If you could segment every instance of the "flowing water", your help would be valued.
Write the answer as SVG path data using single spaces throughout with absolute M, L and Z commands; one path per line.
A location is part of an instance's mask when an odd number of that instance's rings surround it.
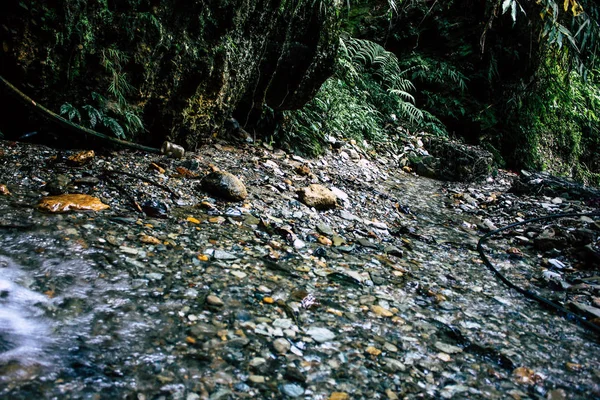
M 0 211 L 16 226 L 0 230 L 0 397 L 15 399 L 44 398 L 186 398 L 292 398 L 327 399 L 335 392 L 349 393 L 349 398 L 392 398 L 395 393 L 406 398 L 556 398 L 593 398 L 599 396 L 600 366 L 598 341 L 589 332 L 543 309 L 497 282 L 479 259 L 475 246 L 479 233 L 466 224 L 473 216 L 447 206 L 448 193 L 441 183 L 423 178 L 390 176 L 378 189 L 382 196 L 357 191 L 350 194 L 358 200 L 351 212 L 417 230 L 400 238 L 383 235 L 382 245 L 403 245 L 404 257 L 391 260 L 379 247 L 357 246 L 322 247 L 312 234 L 317 223 L 327 221 L 334 230 L 356 238 L 374 228 L 340 217 L 340 210 L 313 212 L 292 199 L 266 202 L 250 214 L 241 207 L 232 207 L 247 218 L 223 218 L 226 223 L 209 223 L 207 211 L 194 211 L 208 223 L 195 225 L 181 218 L 164 221 L 132 218 L 122 214 L 43 214 L 0 198 Z M 535 268 L 535 258 L 510 259 L 505 252 L 507 237 L 489 244 L 495 262 L 519 279 Z M 260 227 L 259 218 L 290 221 L 305 247 L 292 248 L 283 236 Z M 157 243 L 140 245 L 138 237 L 149 232 L 162 239 Z M 289 348 L 277 350 L 275 338 L 286 338 Z M 192 209 L 172 210 L 172 215 L 187 215 Z M 411 209 L 398 212 L 397 202 Z M 216 293 L 223 303 L 206 297 Z M 311 307 L 311 298 L 321 306 Z

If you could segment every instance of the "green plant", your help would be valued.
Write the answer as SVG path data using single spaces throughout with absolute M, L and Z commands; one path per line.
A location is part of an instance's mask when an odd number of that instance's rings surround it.
M 387 122 L 402 123 L 415 127 L 421 127 L 438 120 L 429 113 L 425 113 L 414 105 L 413 84 L 406 76 L 412 71 L 401 69 L 397 58 L 381 46 L 373 42 L 344 36 L 340 41 L 340 49 L 338 53 L 336 74 L 324 83 L 314 99 L 301 110 L 285 112 L 280 137 L 281 141 L 291 146 L 297 151 L 313 154 L 321 153 L 327 134 L 335 137 L 353 139 L 360 143 L 365 139 L 376 142 L 382 140 L 386 135 L 384 127 Z
M 60 114 L 71 120 L 91 129 L 97 129 L 102 126 L 117 137 L 123 139 L 131 138 L 136 134 L 144 130 L 144 126 L 142 121 L 138 115 L 132 109 L 122 110 L 117 103 L 111 102 L 101 95 L 93 91 L 91 96 L 96 105 L 88 104 L 83 105 L 81 108 L 85 113 L 83 118 L 81 112 L 76 107 L 69 103 L 64 103 L 60 109 Z

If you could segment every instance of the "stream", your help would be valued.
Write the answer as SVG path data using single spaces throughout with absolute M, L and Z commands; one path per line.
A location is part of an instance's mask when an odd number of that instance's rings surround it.
M 0 197 L 0 397 L 10 399 L 52 398 L 69 399 L 133 398 L 138 399 L 225 399 L 254 398 L 351 399 L 444 398 L 583 399 L 600 398 L 600 343 L 594 334 L 506 288 L 483 264 L 475 248 L 486 224 L 499 227 L 521 218 L 556 212 L 589 210 L 584 201 L 509 194 L 510 178 L 502 175 L 477 184 L 450 184 L 408 174 L 388 161 L 351 160 L 333 152 L 318 160 L 306 160 L 255 146 L 235 149 L 222 145 L 205 147 L 183 161 L 139 153 L 115 152 L 97 155 L 90 164 L 74 167 L 56 163 L 63 152 L 46 147 L 0 142 L 0 184 L 6 184 L 12 194 Z M 598 297 L 597 269 L 585 270 L 568 250 L 534 248 L 532 242 L 548 229 L 586 234 L 597 243 L 599 220 L 574 218 L 501 235 L 485 246 L 491 260 L 513 280 L 556 301 L 596 304 Z M 75 189 L 97 196 L 111 208 L 97 212 L 43 213 L 35 205 L 58 173 L 66 175 Z M 168 218 L 148 217 L 136 212 L 118 190 L 102 179 L 87 187 L 82 178 L 96 177 L 106 167 L 152 177 L 181 195 L 178 199 L 151 185 L 124 176 L 121 185 L 137 198 L 161 201 L 168 205 Z M 197 190 L 195 180 L 181 175 L 180 165 L 201 175 L 211 164 L 243 177 L 250 197 L 239 203 L 223 202 Z M 310 208 L 298 201 L 294 190 L 311 181 L 335 187 L 343 194 L 340 206 L 323 212 Z M 542 282 L 548 259 L 561 261 L 574 286 L 583 278 L 586 290 L 559 290 Z M 307 177 L 294 172 L 298 164 L 308 165 L 312 172 Z M 148 170 L 151 163 L 158 163 L 166 172 Z

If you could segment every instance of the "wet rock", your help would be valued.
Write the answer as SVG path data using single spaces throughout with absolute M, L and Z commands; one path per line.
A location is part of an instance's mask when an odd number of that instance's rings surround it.
M 224 304 L 224 302 L 218 297 L 214 295 L 210 295 L 206 297 L 206 303 L 212 306 L 218 307 L 222 307 Z
M 238 258 L 237 256 L 233 254 L 223 250 L 222 250 L 217 249 L 213 251 L 205 254 L 211 255 L 214 259 L 219 260 L 234 260 Z
M 437 165 L 436 164 L 436 158 L 429 156 L 416 160 L 413 165 L 413 166 L 417 174 L 424 177 L 433 178 L 438 178 L 438 173 L 436 170 Z
M 335 338 L 335 334 L 333 332 L 326 328 L 318 327 L 311 327 L 305 332 L 314 340 L 317 342 L 322 343 L 333 340 Z
M 393 358 L 385 357 L 383 357 L 382 360 L 383 364 L 383 368 L 386 372 L 393 373 L 402 372 L 406 370 L 406 366 L 401 362 L 400 361 Z
M 273 343 L 273 347 L 277 354 L 285 354 L 290 350 L 291 346 L 290 342 L 286 339 L 282 338 L 277 338 Z
M 144 213 L 148 216 L 155 218 L 168 218 L 169 209 L 165 202 L 154 200 L 149 200 L 142 203 L 141 207 Z
M 344 210 L 341 210 L 340 213 L 340 217 L 343 219 L 350 221 L 361 221 L 361 218 L 351 213 Z
M 454 354 L 463 352 L 462 348 L 444 343 L 442 342 L 436 342 L 435 345 L 436 348 L 441 351 L 448 354 Z
M 343 202 L 347 202 L 349 200 L 349 196 L 347 193 L 336 187 L 331 187 L 331 190 L 337 198 Z
M 57 195 L 64 194 L 68 192 L 68 187 L 71 182 L 70 178 L 68 176 L 61 174 L 55 176 L 44 186 L 44 190 L 48 191 L 52 195 Z
M 403 251 L 394 246 L 387 246 L 383 249 L 386 253 L 394 256 L 401 257 L 403 256 Z
M 307 379 L 306 375 L 302 373 L 299 369 L 292 366 L 288 366 L 285 373 L 284 377 L 289 380 L 301 383 L 305 383 Z
M 257 384 L 265 383 L 266 379 L 265 380 L 265 376 L 257 375 L 250 375 L 248 379 L 249 379 L 250 382 Z
M 344 392 L 333 392 L 330 396 L 328 400 L 349 400 L 350 398 L 349 394 Z
M 317 226 L 317 230 L 321 233 L 328 236 L 332 236 L 334 235 L 334 231 L 333 230 L 330 226 L 323 223 L 319 223 Z
M 299 196 L 300 201 L 310 207 L 313 207 L 319 210 L 324 210 L 334 208 L 336 207 L 336 201 L 337 199 L 334 193 L 325 187 L 321 185 L 317 184 L 312 184 L 307 187 L 301 189 L 297 192 Z
M 377 305 L 372 305 L 370 308 L 372 312 L 376 315 L 384 317 L 389 317 L 393 316 L 393 313 L 390 311 L 381 306 Z
M 592 319 L 600 319 L 600 308 L 598 308 L 579 303 L 575 302 L 571 302 L 570 304 L 569 302 L 569 307 L 582 313 Z
M 291 384 L 286 384 L 282 385 L 280 389 L 282 393 L 289 397 L 294 398 L 298 397 L 304 394 L 304 387 L 303 389 L 300 385 L 293 383 Z
M 221 171 L 216 171 L 210 173 L 201 180 L 201 188 L 209 194 L 231 201 L 241 201 L 247 198 L 247 191 L 245 186 L 239 178 L 229 172 Z
M 154 280 L 158 281 L 163 279 L 163 274 L 159 273 L 149 273 L 145 275 L 146 278 L 150 280 Z

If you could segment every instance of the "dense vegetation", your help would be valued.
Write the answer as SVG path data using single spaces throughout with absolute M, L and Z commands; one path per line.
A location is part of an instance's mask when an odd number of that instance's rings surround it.
M 526 1 L 506 0 L 477 2 L 468 0 L 436 1 L 407 0 L 403 2 L 369 1 L 352 1 L 343 26 L 352 38 L 342 39 L 353 46 L 341 46 L 336 75 L 325 84 L 315 100 L 292 118 L 292 130 L 306 140 L 311 137 L 312 150 L 318 150 L 317 132 L 344 132 L 347 137 L 375 140 L 383 134 L 382 127 L 397 117 L 399 123 L 437 135 L 449 135 L 484 146 L 495 154 L 499 164 L 513 168 L 544 169 L 588 182 L 600 183 L 600 135 L 597 112 L 600 96 L 597 59 L 599 8 L 593 1 Z M 397 58 L 392 67 L 382 76 L 385 61 Z M 402 83 L 400 92 L 389 82 L 394 80 Z M 381 46 L 375 55 L 373 41 Z
M 415 132 L 455 138 L 486 147 L 505 167 L 542 169 L 600 184 L 600 134 L 597 110 L 600 103 L 598 49 L 600 6 L 592 0 L 350 0 L 220 1 L 198 0 L 183 3 L 176 0 L 69 1 L 43 2 L 11 2 L 1 17 L 0 74 L 28 89 L 30 94 L 72 121 L 126 139 L 157 143 L 166 138 L 193 148 L 204 138 L 219 134 L 226 119 L 234 115 L 246 130 L 265 135 L 285 146 L 304 153 L 319 154 L 330 136 L 372 142 L 384 139 L 390 130 L 402 125 Z

